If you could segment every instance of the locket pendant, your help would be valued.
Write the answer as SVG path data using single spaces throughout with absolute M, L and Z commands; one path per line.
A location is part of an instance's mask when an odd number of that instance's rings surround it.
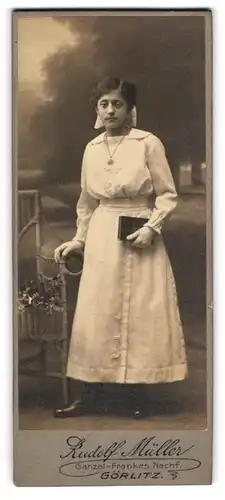
M 107 162 L 108 165 L 112 165 L 114 162 L 111 157 Z

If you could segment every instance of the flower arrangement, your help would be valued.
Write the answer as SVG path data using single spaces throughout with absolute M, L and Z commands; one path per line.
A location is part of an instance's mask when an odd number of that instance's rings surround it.
M 26 284 L 19 290 L 18 297 L 18 311 L 21 312 L 31 308 L 44 310 L 47 314 L 51 315 L 55 311 L 59 311 L 63 305 L 63 302 L 61 296 L 61 288 L 62 284 L 60 275 L 56 275 L 56 276 L 48 280 L 48 288 L 42 280 L 38 279 L 30 281 Z

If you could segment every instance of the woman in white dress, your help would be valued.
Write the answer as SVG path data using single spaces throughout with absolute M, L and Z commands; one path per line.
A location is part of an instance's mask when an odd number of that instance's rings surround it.
M 173 274 L 161 233 L 164 222 L 177 205 L 177 193 L 161 140 L 151 133 L 136 128 L 136 87 L 131 83 L 112 77 L 102 81 L 95 87 L 94 102 L 97 114 L 95 128 L 104 127 L 104 131 L 87 144 L 83 158 L 81 180 L 81 192 L 77 206 L 77 231 L 73 240 L 62 244 L 55 251 L 55 259 L 65 258 L 71 251 L 84 250 L 84 261 L 72 331 L 68 360 L 67 377 L 84 382 L 128 384 L 138 389 L 140 384 L 167 383 L 185 379 L 188 372 L 184 339 L 177 302 L 176 288 Z M 148 219 L 141 228 L 128 236 L 126 241 L 118 240 L 118 222 L 121 215 Z M 86 412 L 82 394 L 66 407 L 57 409 L 54 416 L 61 417 L 74 416 Z M 133 416 L 142 416 L 138 407 L 133 412 Z

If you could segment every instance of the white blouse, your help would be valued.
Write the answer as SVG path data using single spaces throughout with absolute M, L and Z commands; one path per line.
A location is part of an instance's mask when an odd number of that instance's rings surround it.
M 149 132 L 132 128 L 127 136 L 121 137 L 107 137 L 111 155 L 113 159 L 113 164 L 108 165 L 109 153 L 105 139 L 105 133 L 101 134 L 87 144 L 83 157 L 81 175 L 81 193 L 77 205 L 77 230 L 75 240 L 85 242 L 90 219 L 101 199 L 123 198 L 130 199 L 141 196 L 148 197 L 155 193 L 156 197 L 155 204 L 147 225 L 159 233 L 165 219 L 174 209 L 177 203 L 177 195 L 172 175 L 166 158 L 164 146 L 156 136 Z

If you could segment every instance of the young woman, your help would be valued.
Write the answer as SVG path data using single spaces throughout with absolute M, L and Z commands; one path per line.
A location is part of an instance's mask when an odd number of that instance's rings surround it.
M 94 90 L 94 103 L 97 114 L 95 128 L 105 128 L 103 132 L 87 144 L 84 154 L 82 168 L 81 192 L 77 207 L 77 231 L 73 240 L 62 244 L 55 251 L 55 261 L 65 257 L 72 251 L 84 249 L 84 263 L 72 331 L 67 370 L 67 376 L 73 379 L 88 382 L 128 384 L 138 389 L 139 385 L 172 382 L 184 379 L 187 375 L 187 365 L 184 340 L 177 302 L 176 289 L 173 274 L 161 233 L 164 221 L 177 205 L 177 194 L 162 142 L 152 133 L 136 128 L 136 88 L 132 83 L 113 77 L 100 82 Z M 121 215 L 146 219 L 141 228 L 128 235 L 126 242 L 118 239 L 118 221 Z M 57 409 L 55 413 L 57 417 L 75 416 L 85 411 L 85 402 L 79 397 L 67 407 Z M 141 409 L 137 406 L 133 412 L 133 416 L 141 416 Z

